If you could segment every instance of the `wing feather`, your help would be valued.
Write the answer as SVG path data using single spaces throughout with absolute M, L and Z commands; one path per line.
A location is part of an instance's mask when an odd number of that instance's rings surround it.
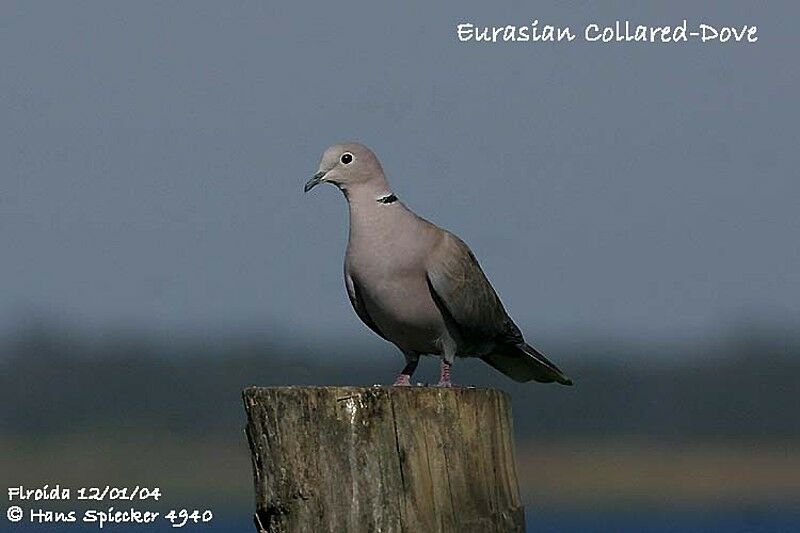
M 468 246 L 456 236 L 448 232 L 444 232 L 443 239 L 431 255 L 427 270 L 427 280 L 434 300 L 449 322 L 458 329 L 459 336 L 469 344 L 479 345 L 495 342 L 522 342 L 521 332 L 508 315 L 497 295 Z
M 357 315 L 362 321 L 366 325 L 374 332 L 381 337 L 388 340 L 379 329 L 368 313 L 364 302 L 362 292 L 356 280 L 345 271 L 345 279 L 347 291 L 351 304 Z

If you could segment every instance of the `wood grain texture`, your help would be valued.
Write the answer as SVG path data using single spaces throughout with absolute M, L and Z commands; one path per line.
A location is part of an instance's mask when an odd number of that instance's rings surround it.
M 510 405 L 507 394 L 496 390 L 419 387 L 251 387 L 242 392 L 247 415 L 247 432 L 253 464 L 256 500 L 256 528 L 261 532 L 340 531 L 345 532 L 524 532 L 524 514 L 519 495 L 514 458 Z

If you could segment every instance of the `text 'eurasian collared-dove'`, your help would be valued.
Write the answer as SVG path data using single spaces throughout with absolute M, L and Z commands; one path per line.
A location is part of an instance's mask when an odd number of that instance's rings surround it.
M 512 321 L 468 246 L 456 236 L 411 212 L 391 191 L 380 163 L 374 153 L 362 144 L 348 143 L 330 147 L 324 152 L 318 171 L 305 185 L 306 192 L 322 182 L 335 184 L 343 193 L 349 205 L 350 227 L 344 267 L 345 282 L 350 301 L 360 319 L 377 334 L 396 345 L 405 354 L 406 364 L 394 385 L 408 385 L 421 355 L 441 355 L 441 386 L 450 386 L 450 369 L 455 357 L 478 357 L 515 381 L 556 382 L 571 386 L 571 380 L 542 354 L 525 342 L 519 329 Z

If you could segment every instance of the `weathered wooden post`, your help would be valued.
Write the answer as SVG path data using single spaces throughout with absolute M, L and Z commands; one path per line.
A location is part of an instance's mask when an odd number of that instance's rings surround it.
M 252 456 L 256 498 L 255 522 L 258 532 L 524 532 L 524 512 L 520 501 L 515 466 L 509 396 L 497 390 L 423 387 L 251 387 L 242 392 L 248 420 L 246 429 Z

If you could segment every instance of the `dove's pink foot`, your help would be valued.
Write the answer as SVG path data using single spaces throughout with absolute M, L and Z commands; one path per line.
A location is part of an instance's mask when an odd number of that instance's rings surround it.
M 406 355 L 407 363 L 404 368 L 398 376 L 395 381 L 393 385 L 396 386 L 411 386 L 411 378 L 413 374 L 417 367 L 418 363 L 419 357 L 412 354 L 413 355 Z
M 452 364 L 442 359 L 440 367 L 440 378 L 439 382 L 436 386 L 443 387 L 452 387 L 452 384 L 450 374 Z
M 398 375 L 398 376 L 393 384 L 393 386 L 409 386 L 411 385 L 410 380 L 411 376 L 407 374 L 402 373 Z

